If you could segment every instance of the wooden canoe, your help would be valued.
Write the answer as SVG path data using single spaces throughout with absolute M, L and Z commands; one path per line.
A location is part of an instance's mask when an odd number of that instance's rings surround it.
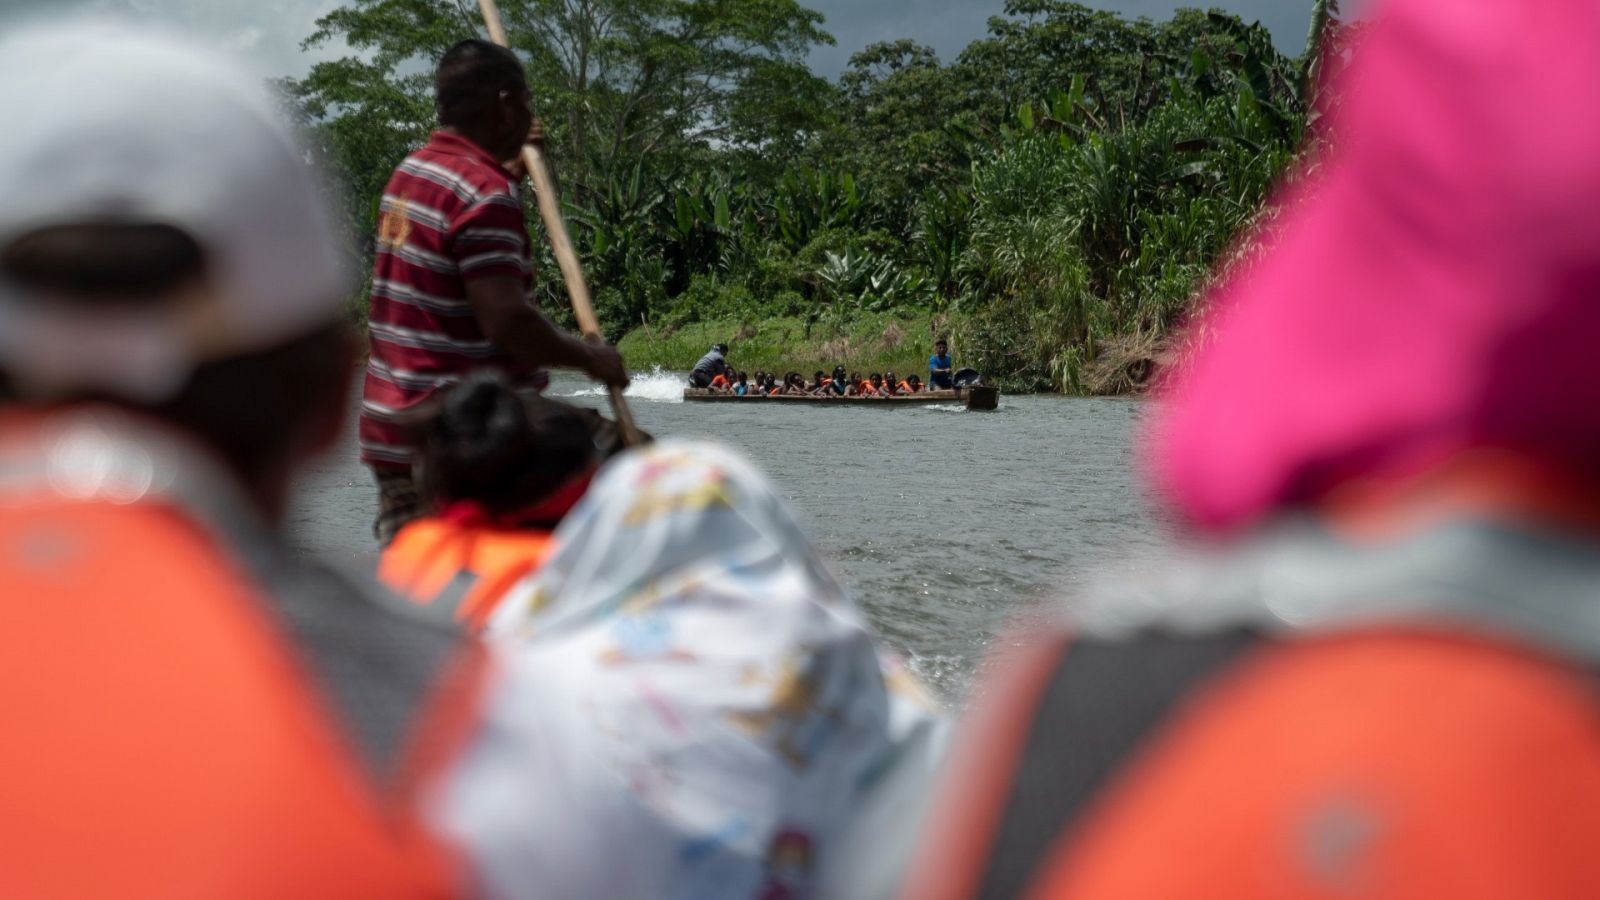
M 998 407 L 999 389 L 988 386 L 974 386 L 949 390 L 924 391 L 914 394 L 904 394 L 887 397 L 858 397 L 797 395 L 793 394 L 740 396 L 728 392 L 712 391 L 708 389 L 686 388 L 682 397 L 687 402 L 749 403 L 780 403 L 834 405 L 854 405 L 886 407 L 925 405 L 945 403 L 960 403 L 973 410 L 992 410 Z

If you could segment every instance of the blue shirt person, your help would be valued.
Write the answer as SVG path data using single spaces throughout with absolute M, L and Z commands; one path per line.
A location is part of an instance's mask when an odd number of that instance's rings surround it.
M 953 388 L 953 365 L 946 340 L 940 339 L 935 343 L 935 354 L 929 358 L 929 389 L 946 390 Z

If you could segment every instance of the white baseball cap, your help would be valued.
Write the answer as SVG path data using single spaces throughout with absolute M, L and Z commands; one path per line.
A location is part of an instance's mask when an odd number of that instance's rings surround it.
M 119 22 L 78 18 L 65 25 L 23 27 L 0 39 L 0 119 L 8 129 L 0 141 L 0 249 L 39 229 L 82 224 L 158 224 L 179 228 L 205 252 L 206 284 L 194 295 L 149 311 L 88 313 L 72 305 L 30 302 L 20 287 L 0 279 L 0 365 L 24 391 L 50 396 L 90 390 L 153 403 L 173 396 L 200 363 L 273 347 L 336 320 L 350 285 L 344 244 L 324 204 L 325 191 L 306 151 L 261 78 L 207 49 Z

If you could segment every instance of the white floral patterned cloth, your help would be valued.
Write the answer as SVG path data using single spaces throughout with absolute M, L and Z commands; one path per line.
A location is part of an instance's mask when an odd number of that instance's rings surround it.
M 666 441 L 628 454 L 607 467 L 557 533 L 558 551 L 535 577 L 507 595 L 489 625 L 490 640 L 508 675 L 492 700 L 489 725 L 450 785 L 438 811 L 445 828 L 465 846 L 481 890 L 492 896 L 558 898 L 799 898 L 821 896 L 819 885 L 851 880 L 837 865 L 861 858 L 842 844 L 882 839 L 885 856 L 913 836 L 883 833 L 892 821 L 909 831 L 944 740 L 943 719 L 914 676 L 879 651 L 860 611 L 832 578 L 770 484 L 737 454 L 712 445 Z M 859 835 L 868 816 L 874 835 Z

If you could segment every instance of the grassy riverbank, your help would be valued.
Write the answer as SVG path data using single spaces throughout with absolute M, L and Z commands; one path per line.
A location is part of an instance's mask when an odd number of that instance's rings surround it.
M 656 366 L 679 371 L 690 369 L 714 343 L 723 342 L 730 345 L 730 362 L 743 371 L 800 371 L 808 377 L 817 370 L 830 371 L 835 364 L 842 364 L 854 372 L 894 371 L 902 377 L 914 372 L 925 375 L 926 361 L 932 350 L 934 321 L 927 314 L 875 313 L 853 317 L 848 323 L 805 322 L 800 318 L 784 317 L 744 321 L 725 319 L 686 324 L 678 327 L 649 326 L 633 329 L 618 345 L 631 369 L 640 370 Z

